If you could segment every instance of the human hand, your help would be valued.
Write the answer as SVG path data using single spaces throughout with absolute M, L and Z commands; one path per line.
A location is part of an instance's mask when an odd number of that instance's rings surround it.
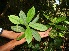
M 5 50 L 5 51 L 9 51 L 14 48 L 14 47 L 23 43 L 26 42 L 26 39 L 24 38 L 18 41 L 16 39 L 18 36 L 21 36 L 25 32 L 19 33 L 18 34 L 12 31 L 9 32 L 10 34 L 8 36 L 10 36 L 11 37 L 11 39 L 15 39 L 0 47 L 1 51 L 4 51 Z M 49 32 L 50 32 L 52 28 L 49 28 L 47 31 L 44 32 L 38 32 L 40 34 L 41 38 L 43 38 L 49 36 Z M 12 36 L 15 34 L 15 36 L 14 37 L 11 37 Z M 12 35 L 10 36 L 10 34 Z M 12 34 L 11 33 L 12 33 Z
M 13 49 L 14 47 L 23 43 L 26 42 L 25 38 L 22 39 L 18 41 L 16 39 L 12 40 L 9 42 L 1 46 L 0 47 L 0 51 L 9 51 Z
M 0 36 L 5 37 L 11 39 L 15 39 L 20 35 L 24 33 L 25 32 L 18 33 L 12 32 L 14 31 L 3 30 L 2 34 Z
M 44 32 L 37 32 L 40 34 L 41 38 L 43 38 L 49 36 L 50 30 L 51 32 L 52 27 L 50 28 L 46 31 Z

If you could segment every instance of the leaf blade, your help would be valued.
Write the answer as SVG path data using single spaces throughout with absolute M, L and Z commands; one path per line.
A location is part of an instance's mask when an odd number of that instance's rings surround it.
M 24 25 L 27 25 L 26 18 L 26 17 L 25 13 L 21 10 L 19 14 L 20 17 L 23 22 Z
M 17 31 L 17 26 L 11 26 L 11 29 L 17 32 L 24 32 L 25 30 L 23 27 L 19 26 L 18 25 L 18 29 Z
M 14 15 L 9 15 L 11 16 L 8 16 L 10 21 L 15 24 L 20 24 L 19 19 L 19 17 Z
M 37 16 L 32 22 L 35 23 L 37 22 L 39 18 L 39 13 Z
M 28 44 L 32 41 L 32 33 L 30 27 L 28 27 L 25 32 L 25 37 Z
M 33 37 L 38 41 L 41 41 L 41 38 L 38 32 L 32 29 L 31 29 Z
M 55 27 L 61 30 L 67 30 L 67 27 L 65 27 L 61 25 L 55 25 Z
M 30 22 L 29 25 L 31 27 L 38 30 L 43 31 L 47 30 L 47 27 L 44 25 L 38 23 L 34 23 Z
M 26 20 L 28 24 L 30 21 L 31 21 L 35 14 L 35 10 L 34 6 L 28 11 Z

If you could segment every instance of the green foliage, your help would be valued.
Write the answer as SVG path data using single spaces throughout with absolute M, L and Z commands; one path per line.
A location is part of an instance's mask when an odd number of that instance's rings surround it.
M 11 16 L 8 16 L 10 21 L 15 24 L 20 24 L 19 20 L 21 19 L 19 17 L 14 15 L 9 15 Z
M 38 20 L 39 19 L 39 15 L 37 15 L 37 17 L 31 22 L 32 18 L 34 17 L 35 14 L 35 9 L 34 6 L 29 10 L 27 14 L 27 18 L 24 12 L 21 10 L 19 14 L 19 17 L 14 15 L 7 16 L 9 17 L 9 19 L 12 23 L 16 24 L 16 26 L 11 26 L 11 29 L 17 32 L 25 32 L 23 35 L 17 38 L 17 40 L 19 40 L 25 37 L 27 42 L 28 42 L 28 45 L 32 41 L 32 37 L 34 37 L 37 41 L 40 41 L 41 40 L 41 38 L 37 31 L 35 31 L 36 28 L 37 30 L 44 31 L 47 30 L 47 27 L 45 25 L 42 25 L 42 24 L 36 23 Z M 19 24 L 25 25 L 24 26 L 26 26 L 26 29 L 24 29 L 23 27 L 19 26 Z M 30 27 L 34 28 L 34 29 L 32 29 Z M 33 35 L 33 36 L 32 35 Z
M 30 21 L 31 21 L 35 14 L 35 10 L 34 6 L 28 11 L 26 20 L 28 24 Z
M 69 21 L 63 21 L 68 24 L 69 24 Z
M 25 13 L 21 10 L 19 14 L 20 18 L 22 19 L 23 23 L 25 26 L 28 25 L 26 21 L 26 17 Z
M 65 27 L 61 25 L 55 25 L 55 27 L 61 30 L 67 30 L 67 27 Z
M 44 25 L 38 23 L 34 23 L 30 22 L 29 25 L 31 27 L 38 30 L 43 31 L 47 30 L 47 27 Z
M 32 22 L 35 23 L 37 22 L 39 18 L 39 13 L 37 16 Z
M 15 40 L 20 40 L 25 37 L 25 33 L 23 34 L 19 37 Z
M 31 27 L 28 27 L 25 32 L 25 36 L 26 40 L 28 43 L 29 44 L 32 40 L 32 32 L 30 28 Z
M 23 27 L 19 26 L 11 26 L 11 29 L 17 32 L 24 32 L 25 30 Z
M 38 41 L 42 40 L 41 39 L 41 38 L 38 32 L 32 29 L 31 29 L 33 37 Z
M 63 21 L 67 18 L 65 17 L 60 17 L 55 19 L 55 23 L 58 23 Z
M 62 36 L 66 33 L 62 33 L 60 32 L 65 31 L 69 29 L 63 24 L 64 23 L 66 19 L 67 18 L 63 16 L 61 17 L 50 17 L 44 14 L 43 14 L 45 17 L 46 18 L 51 22 L 47 22 L 49 23 L 47 24 L 53 28 L 51 32 L 50 31 L 50 36 L 51 38 L 55 38 L 57 36 L 64 37 Z M 61 26 L 60 23 L 62 23 L 62 24 Z M 61 31 L 58 31 L 59 30 Z
M 51 16 L 51 17 L 47 15 L 43 14 L 47 20 L 49 20 L 48 24 L 46 25 L 53 28 L 52 29 L 49 34 L 50 38 L 51 36 L 52 41 L 48 42 L 48 48 L 44 49 L 50 51 L 54 51 L 54 49 L 62 49 L 60 47 L 62 44 L 63 39 L 61 39 L 65 37 L 64 36 L 66 32 L 66 30 L 68 30 L 68 28 L 67 28 L 65 23 L 69 24 L 67 23 L 69 23 L 66 19 L 67 17 L 64 16 L 60 17 L 55 17 Z M 58 44 L 59 44 L 59 45 L 58 46 Z

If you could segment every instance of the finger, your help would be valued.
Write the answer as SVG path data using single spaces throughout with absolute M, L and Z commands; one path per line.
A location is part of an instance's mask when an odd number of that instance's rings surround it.
M 50 32 L 52 29 L 52 27 L 48 29 L 47 32 Z
M 17 44 L 15 45 L 19 45 L 24 43 L 25 41 L 26 43 L 26 39 L 24 38 L 20 39 L 22 40 L 17 41 Z

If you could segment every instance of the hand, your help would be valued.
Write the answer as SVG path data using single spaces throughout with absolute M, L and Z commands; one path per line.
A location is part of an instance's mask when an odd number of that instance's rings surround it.
M 4 30 L 3 30 L 2 34 L 0 36 L 5 37 L 11 39 L 16 39 L 19 35 L 23 34 L 23 32 L 19 33 L 16 33 L 12 31 Z
M 19 41 L 15 40 L 17 39 L 12 40 L 4 45 L 2 46 L 0 46 L 0 51 L 9 51 L 13 49 L 14 47 L 23 43 L 26 42 L 25 38 L 24 38 Z
M 12 31 L 7 31 L 7 34 L 9 32 L 8 36 L 4 34 L 5 32 L 1 35 L 5 37 L 6 36 L 8 38 L 13 39 L 15 39 L 11 41 L 4 45 L 0 47 L 0 51 L 9 51 L 14 48 L 14 47 L 23 43 L 26 42 L 26 39 L 24 38 L 19 41 L 16 40 L 17 37 L 22 35 L 24 32 L 22 33 L 16 33 Z M 50 31 L 52 28 L 49 28 L 47 31 L 43 32 L 37 32 L 40 34 L 41 38 L 43 38 L 48 36 L 50 35 L 48 35 Z M 15 36 L 14 37 L 14 35 L 15 35 Z
M 49 36 L 50 30 L 51 32 L 52 27 L 50 28 L 46 31 L 44 32 L 37 32 L 40 34 L 41 38 L 43 38 Z

